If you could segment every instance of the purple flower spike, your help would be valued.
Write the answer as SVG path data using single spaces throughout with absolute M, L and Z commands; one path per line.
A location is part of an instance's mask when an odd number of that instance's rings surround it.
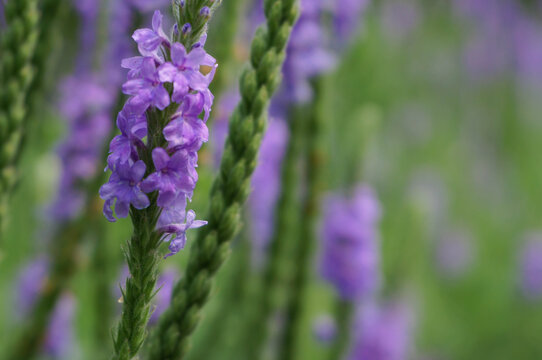
M 148 207 L 150 203 L 148 198 L 141 190 L 139 185 L 145 173 L 146 166 L 143 161 L 139 160 L 132 165 L 125 163 L 117 164 L 110 178 L 108 183 L 104 184 L 100 189 L 100 197 L 105 200 L 104 209 L 104 213 L 109 221 L 114 222 L 115 218 L 112 215 L 112 206 L 115 198 L 116 202 L 115 210 L 116 214 L 119 218 L 124 218 L 128 216 L 130 205 L 132 205 L 137 209 L 142 209 Z
M 156 324 L 161 314 L 169 307 L 173 290 L 174 285 L 179 276 L 178 272 L 174 269 L 166 269 L 159 277 L 157 281 L 157 286 L 159 289 L 154 299 L 155 304 L 155 308 L 149 320 L 149 326 Z
M 113 168 L 118 163 L 124 163 L 137 158 L 136 146 L 143 147 L 144 145 L 142 140 L 147 134 L 147 129 L 146 118 L 144 114 L 140 114 L 132 109 L 129 101 L 117 116 L 117 126 L 122 133 L 111 140 L 110 147 L 110 154 L 108 158 L 108 167 Z
M 141 184 L 141 188 L 145 193 L 149 193 L 158 189 L 159 193 L 157 201 L 157 205 L 161 207 L 165 207 L 171 204 L 176 198 L 179 191 L 184 192 L 191 192 L 195 185 L 196 179 L 187 174 L 186 167 L 188 154 L 183 151 L 179 151 L 173 154 L 170 158 L 167 152 L 161 148 L 157 148 L 152 151 L 152 156 L 156 172 L 148 176 Z
M 141 54 L 145 56 L 154 56 L 161 45 L 170 46 L 170 41 L 162 29 L 162 24 L 163 16 L 160 11 L 156 10 L 154 13 L 152 21 L 152 30 L 147 28 L 136 30 L 133 35 L 133 39 L 135 40 L 138 45 L 138 49 Z
M 363 185 L 358 188 L 353 197 L 334 196 L 329 198 L 324 216 L 322 235 L 323 240 L 322 251 L 321 270 L 322 276 L 334 286 L 341 297 L 346 300 L 354 301 L 372 294 L 377 288 L 379 284 L 379 256 L 377 227 L 380 216 L 380 208 L 376 196 L 370 187 Z

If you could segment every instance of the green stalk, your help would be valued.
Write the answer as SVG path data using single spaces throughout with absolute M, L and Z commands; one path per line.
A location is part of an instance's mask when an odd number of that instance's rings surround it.
M 156 360 L 183 359 L 188 349 L 190 336 L 198 324 L 201 310 L 208 301 L 213 278 L 229 254 L 231 241 L 240 226 L 240 215 L 242 206 L 250 191 L 250 179 L 256 163 L 256 159 L 265 125 L 265 115 L 270 98 L 279 82 L 280 71 L 285 55 L 285 48 L 294 22 L 297 16 L 297 8 L 294 0 L 267 0 L 263 3 L 268 26 L 259 28 L 252 43 L 250 65 L 244 72 L 240 82 L 241 100 L 231 118 L 229 132 L 219 172 L 212 187 L 210 197 L 210 208 L 207 218 L 209 222 L 198 234 L 198 238 L 193 243 L 185 276 L 176 285 L 173 292 L 172 305 L 161 317 L 149 347 L 149 352 L 146 358 Z
M 305 146 L 304 159 L 306 174 L 307 191 L 302 206 L 302 214 L 300 218 L 299 235 L 295 245 L 294 254 L 290 260 L 295 262 L 294 274 L 286 307 L 286 325 L 282 335 L 281 348 L 279 352 L 279 359 L 288 360 L 296 359 L 298 334 L 302 316 L 302 308 L 305 298 L 306 285 L 308 281 L 316 240 L 315 229 L 318 218 L 320 197 L 322 192 L 322 174 L 324 169 L 325 155 L 321 145 L 322 123 L 319 108 L 320 91 L 318 83 L 315 87 L 315 98 L 312 105 L 312 109 L 308 110 L 309 115 L 305 118 Z
M 350 342 L 350 336 L 352 323 L 352 319 L 354 312 L 354 305 L 348 301 L 337 299 L 335 305 L 334 317 L 337 325 L 337 333 L 336 338 L 329 352 L 329 360 L 338 360 L 343 359 Z
M 39 36 L 39 24 L 40 14 L 38 10 L 38 0 L 18 0 L 5 3 L 5 14 L 7 26 L 1 37 L 0 48 L 0 232 L 5 222 L 8 211 L 8 203 L 9 193 L 13 190 L 17 177 L 16 161 L 19 155 L 21 142 L 25 131 L 24 121 L 27 115 L 26 102 L 30 85 L 35 75 L 35 68 L 32 62 L 36 48 L 36 44 Z

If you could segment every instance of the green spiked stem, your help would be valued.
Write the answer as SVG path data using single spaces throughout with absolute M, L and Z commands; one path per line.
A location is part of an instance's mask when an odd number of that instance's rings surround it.
M 7 203 L 9 194 L 17 179 L 15 161 L 18 157 L 19 145 L 24 135 L 24 120 L 26 116 L 26 102 L 29 88 L 35 73 L 32 62 L 39 33 L 38 29 L 39 13 L 37 6 L 38 0 L 18 0 L 5 3 L 5 14 L 7 26 L 1 37 L 0 44 L 0 230 L 5 220 L 8 209 Z
M 281 348 L 279 352 L 279 359 L 292 360 L 297 358 L 297 343 L 305 292 L 312 263 L 312 258 L 316 241 L 315 230 L 319 212 L 319 206 L 322 189 L 322 173 L 324 169 L 325 155 L 321 145 L 322 123 L 321 113 L 318 106 L 320 90 L 317 82 L 315 87 L 315 97 L 311 109 L 307 111 L 308 115 L 304 120 L 305 136 L 305 146 L 304 159 L 306 174 L 307 191 L 302 205 L 299 230 L 299 235 L 294 243 L 295 249 L 290 261 L 294 261 L 294 274 L 288 296 L 286 310 L 286 325 L 282 335 Z
M 211 289 L 211 284 L 215 274 L 229 254 L 231 240 L 239 229 L 241 208 L 250 191 L 250 177 L 255 167 L 257 155 L 265 125 L 265 114 L 271 96 L 279 83 L 280 71 L 285 55 L 285 48 L 293 25 L 297 16 L 297 8 L 294 0 L 267 0 L 263 3 L 268 26 L 259 28 L 252 43 L 250 65 L 244 72 L 240 82 L 241 100 L 230 120 L 229 133 L 219 171 L 210 193 L 210 208 L 207 218 L 209 222 L 198 234 L 198 238 L 193 244 L 185 276 L 175 285 L 171 306 L 161 317 L 149 347 L 148 359 L 157 360 L 183 359 L 188 349 L 190 335 L 199 323 L 200 311 L 208 300 Z

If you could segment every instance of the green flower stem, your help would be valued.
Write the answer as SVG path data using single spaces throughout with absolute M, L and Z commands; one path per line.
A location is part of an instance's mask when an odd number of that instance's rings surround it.
M 231 240 L 239 229 L 241 208 L 250 191 L 250 178 L 255 166 L 257 155 L 265 125 L 265 114 L 270 98 L 279 82 L 281 68 L 285 55 L 285 48 L 294 22 L 297 16 L 297 8 L 294 0 L 267 0 L 263 3 L 268 26 L 259 28 L 252 43 L 250 65 L 243 73 L 240 83 L 241 99 L 230 120 L 229 132 L 219 172 L 211 190 L 209 212 L 207 218 L 210 223 L 199 231 L 197 239 L 193 244 L 185 275 L 174 287 L 171 307 L 162 315 L 152 338 L 147 358 L 155 360 L 183 359 L 188 349 L 190 336 L 198 324 L 201 310 L 208 300 L 214 276 L 229 254 Z
M 262 279 L 263 284 L 259 291 L 256 301 L 257 309 L 252 319 L 248 329 L 252 335 L 252 341 L 247 345 L 248 359 L 259 359 L 262 354 L 269 335 L 269 321 L 276 310 L 285 304 L 285 298 L 291 285 L 292 278 L 290 274 L 295 270 L 292 247 L 297 236 L 299 210 L 298 206 L 299 182 L 300 176 L 298 166 L 303 144 L 301 140 L 303 116 L 301 108 L 293 109 L 288 123 L 290 132 L 288 144 L 282 165 L 281 184 L 281 192 L 276 206 L 274 232 L 270 242 L 270 248 Z
M 318 218 L 320 198 L 322 191 L 322 181 L 325 159 L 325 154 L 322 148 L 321 140 L 322 128 L 322 118 L 318 107 L 320 90 L 317 81 L 315 85 L 315 97 L 311 109 L 307 110 L 308 116 L 304 119 L 305 125 L 305 144 L 304 159 L 306 174 L 307 191 L 302 205 L 298 237 L 295 243 L 294 255 L 290 259 L 296 263 L 292 266 L 294 272 L 286 307 L 286 325 L 282 335 L 281 348 L 279 352 L 279 359 L 292 360 L 297 358 L 297 336 L 301 322 L 305 291 L 310 272 L 315 243 L 315 229 Z
M 1 37 L 0 48 L 0 230 L 5 221 L 8 210 L 8 197 L 17 179 L 15 162 L 19 155 L 20 145 L 25 132 L 24 121 L 27 114 L 26 107 L 26 102 L 30 85 L 36 72 L 32 62 L 36 47 L 39 31 L 38 23 L 40 18 L 36 0 L 18 0 L 5 3 L 5 14 L 7 27 Z
M 337 325 L 337 333 L 336 338 L 329 352 L 329 360 L 340 360 L 344 357 L 350 343 L 350 339 L 352 323 L 352 319 L 355 311 L 354 305 L 350 302 L 337 299 L 335 305 L 334 317 Z

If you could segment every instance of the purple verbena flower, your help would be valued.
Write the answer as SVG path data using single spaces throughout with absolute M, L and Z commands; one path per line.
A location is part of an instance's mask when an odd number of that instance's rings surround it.
M 138 45 L 138 49 L 140 53 L 144 56 L 156 56 L 159 49 L 162 44 L 168 47 L 171 45 L 168 37 L 162 29 L 163 16 L 160 11 L 156 10 L 154 13 L 152 20 L 152 29 L 147 28 L 136 30 L 133 35 L 133 39 L 135 40 Z
M 373 190 L 367 184 L 358 187 L 352 197 L 347 197 L 336 195 L 329 197 L 325 206 L 322 233 L 321 263 L 320 267 L 323 278 L 332 284 L 343 299 L 351 301 L 355 301 L 374 292 L 379 284 L 379 253 L 377 225 L 380 217 L 380 206 Z
M 188 153 L 185 151 L 177 151 L 170 157 L 164 148 L 155 148 L 152 152 L 152 157 L 156 171 L 147 177 L 141 184 L 141 189 L 146 193 L 158 190 L 159 194 L 157 201 L 157 205 L 161 207 L 165 207 L 171 204 L 178 195 L 179 192 L 191 192 L 195 185 L 196 180 L 190 176 L 186 176 L 187 172 L 186 170 Z
M 146 166 L 143 161 L 139 160 L 132 165 L 128 163 L 122 163 L 116 164 L 114 171 L 110 177 L 109 181 L 100 188 L 100 197 L 105 200 L 104 209 L 104 213 L 109 221 L 114 222 L 112 207 L 116 198 L 115 211 L 119 218 L 124 218 L 128 216 L 129 210 L 131 205 L 138 209 L 146 208 L 150 204 L 147 196 L 141 191 L 140 184 L 145 172 Z
M 186 234 L 187 230 L 201 227 L 207 224 L 207 221 L 200 220 L 196 220 L 196 215 L 193 210 L 189 210 L 186 214 L 186 218 L 184 219 L 184 223 L 173 223 L 169 224 L 161 229 L 165 233 L 167 234 L 167 238 L 170 243 L 169 247 L 170 253 L 165 256 L 168 257 L 177 253 L 185 247 L 186 241 Z
M 131 70 L 137 72 L 139 76 L 130 79 L 123 84 L 123 92 L 128 95 L 132 95 L 135 103 L 141 104 L 141 109 L 146 110 L 149 106 L 153 106 L 163 111 L 170 103 L 170 98 L 168 93 L 160 79 L 155 59 L 151 57 L 144 57 L 141 61 L 138 68 Z
M 168 268 L 162 272 L 158 278 L 157 283 L 157 287 L 159 290 L 154 298 L 155 307 L 149 320 L 149 326 L 156 324 L 161 314 L 168 308 L 171 301 L 173 290 L 175 283 L 179 276 L 178 271 L 172 268 Z

